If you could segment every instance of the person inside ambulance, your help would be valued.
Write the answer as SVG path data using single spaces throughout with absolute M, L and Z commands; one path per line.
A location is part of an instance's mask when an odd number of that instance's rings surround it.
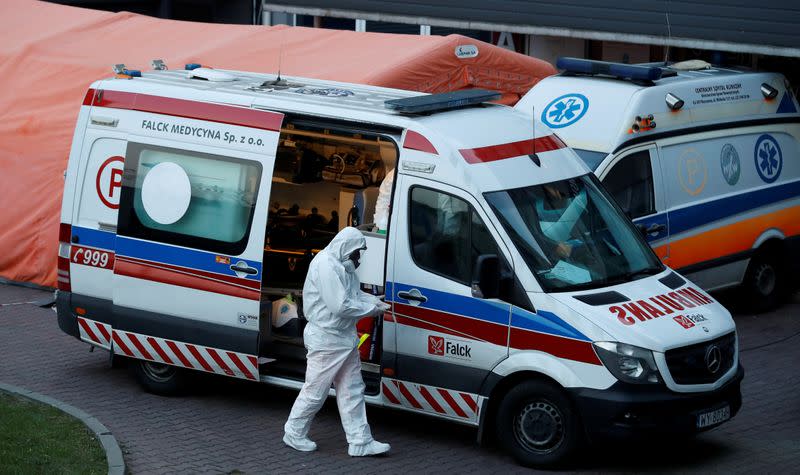
M 535 272 L 542 287 L 548 291 L 583 290 L 626 282 L 660 272 L 663 267 L 634 227 L 614 205 L 596 180 L 589 174 L 580 177 L 515 189 L 486 193 L 486 198 L 529 266 Z
M 583 243 L 573 232 L 580 218 L 587 206 L 587 199 L 585 191 L 581 190 L 575 193 L 551 183 L 543 186 L 544 192 L 536 202 L 536 212 L 539 219 L 539 225 L 543 234 L 555 243 L 554 252 L 561 258 L 565 259 L 570 257 L 574 249 L 579 248 Z
M 349 446 L 349 456 L 368 456 L 389 452 L 389 444 L 374 441 L 367 421 L 364 396 L 365 386 L 362 378 L 356 324 L 362 317 L 382 315 L 389 307 L 377 297 L 361 291 L 356 273 L 361 253 L 366 249 L 366 242 L 361 232 L 352 227 L 346 227 L 335 236 L 328 246 L 318 253 L 311 262 L 303 290 L 303 309 L 308 322 L 304 330 L 304 343 L 308 351 L 305 382 L 292 408 L 285 426 L 284 443 L 298 451 L 313 451 L 318 446 L 308 438 L 312 419 L 323 405 L 332 383 L 335 390 L 338 409 Z

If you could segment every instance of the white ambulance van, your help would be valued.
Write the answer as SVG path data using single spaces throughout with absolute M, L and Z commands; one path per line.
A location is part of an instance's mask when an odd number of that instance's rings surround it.
M 699 60 L 669 65 L 627 65 L 561 57 L 557 64 L 563 73 L 540 81 L 515 107 L 520 111 L 537 116 L 581 156 L 626 213 L 633 219 L 663 262 L 682 273 L 705 290 L 718 290 L 743 284 L 745 303 L 756 311 L 775 306 L 794 282 L 800 266 L 800 114 L 797 102 L 782 75 L 715 68 Z
M 92 84 L 80 109 L 65 181 L 59 249 L 58 321 L 63 332 L 129 360 L 147 391 L 173 393 L 190 369 L 299 389 L 305 376 L 301 288 L 310 259 L 346 224 L 360 224 L 369 246 L 360 268 L 364 288 L 384 297 L 393 306 L 382 318 L 359 325 L 367 402 L 476 426 L 481 441 L 493 433 L 523 465 L 546 465 L 563 461 L 583 440 L 655 432 L 697 433 L 731 419 L 741 407 L 740 383 L 743 377 L 734 322 L 726 309 L 692 283 L 663 265 L 582 161 L 552 132 L 510 107 L 487 103 L 498 95 L 477 90 L 435 95 L 350 84 L 191 67 L 187 70 L 122 71 L 117 77 Z M 387 230 L 369 225 L 383 175 L 394 169 Z

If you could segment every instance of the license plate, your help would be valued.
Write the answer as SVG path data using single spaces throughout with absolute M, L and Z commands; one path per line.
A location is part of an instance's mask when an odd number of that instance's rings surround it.
M 697 427 L 698 429 L 707 427 L 718 424 L 730 419 L 730 407 L 726 405 L 722 408 L 707 412 L 702 413 L 697 416 Z

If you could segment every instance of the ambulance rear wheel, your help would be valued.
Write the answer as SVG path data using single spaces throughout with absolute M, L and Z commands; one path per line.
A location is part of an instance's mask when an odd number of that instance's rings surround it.
M 747 309 L 753 312 L 761 312 L 773 309 L 779 305 L 784 292 L 785 283 L 782 269 L 774 253 L 764 252 L 759 252 L 752 257 L 745 274 L 744 285 L 748 295 L 746 302 Z
M 168 396 L 179 395 L 185 387 L 186 379 L 185 371 L 174 366 L 141 360 L 137 360 L 133 365 L 133 370 L 137 380 L 147 392 L 159 395 Z
M 577 415 L 565 394 L 555 385 L 542 381 L 527 381 L 511 389 L 501 402 L 497 413 L 496 424 L 497 438 L 511 453 L 519 464 L 529 467 L 540 467 L 557 465 L 565 461 L 569 455 L 575 451 L 580 442 L 580 427 Z

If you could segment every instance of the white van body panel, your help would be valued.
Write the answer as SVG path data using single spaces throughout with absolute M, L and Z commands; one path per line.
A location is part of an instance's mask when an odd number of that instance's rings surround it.
M 493 373 L 504 377 L 522 371 L 528 371 L 542 374 L 554 380 L 564 387 L 585 387 L 597 389 L 605 389 L 614 384 L 617 380 L 612 374 L 603 368 L 604 371 L 599 371 L 595 365 L 561 359 L 546 353 L 535 351 L 527 351 L 511 350 L 509 357 L 492 369 Z
M 271 76 L 220 70 L 234 79 L 228 82 L 191 80 L 184 71 L 156 71 L 137 78 L 98 81 L 81 110 L 70 159 L 62 211 L 62 228 L 71 226 L 71 302 L 59 307 L 59 324 L 83 340 L 131 358 L 226 375 L 296 389 L 302 385 L 295 377 L 274 376 L 268 365 L 283 362 L 261 352 L 266 299 L 262 276 L 269 271 L 264 254 L 270 250 L 265 236 L 272 183 L 282 180 L 274 170 L 281 133 L 292 134 L 284 118 L 339 124 L 352 141 L 364 130 L 399 148 L 388 232 L 381 245 L 374 241 L 361 263 L 385 270 L 385 300 L 392 306 L 382 320 L 381 364 L 365 364 L 367 372 L 378 375 L 376 392 L 368 402 L 478 426 L 486 409 L 503 396 L 493 391 L 504 378 L 531 371 L 545 375 L 591 402 L 592 395 L 628 390 L 601 361 L 594 343 L 614 341 L 654 351 L 668 388 L 674 392 L 707 391 L 727 384 L 739 371 L 737 363 L 711 386 L 674 384 L 666 358 L 671 350 L 703 344 L 736 331 L 732 318 L 719 304 L 668 269 L 656 276 L 633 276 L 629 283 L 572 292 L 547 292 L 530 266 L 486 195 L 590 175 L 591 171 L 555 132 L 530 118 L 524 111 L 493 104 L 427 114 L 403 115 L 385 108 L 383 101 L 420 95 L 413 92 L 298 78 L 284 78 L 293 86 L 271 87 Z M 172 207 L 174 199 L 150 205 L 136 197 L 149 173 L 164 162 L 182 166 L 192 174 L 192 196 L 222 206 L 226 192 L 253 209 L 239 247 L 208 247 L 199 235 L 172 231 L 151 212 Z M 437 257 L 452 249 L 431 249 L 433 226 L 466 216 L 469 224 L 453 237 L 454 243 L 479 234 L 491 250 L 477 252 L 481 259 L 495 254 L 513 282 L 514 295 L 485 299 L 464 253 L 443 263 L 468 269 L 457 278 L 421 259 L 425 252 Z M 594 101 L 583 113 L 592 121 L 598 104 L 614 105 L 629 92 L 629 85 L 618 84 L 613 93 Z M 204 221 L 212 231 L 231 228 L 236 213 L 226 209 Z M 205 162 L 261 167 L 259 176 L 212 166 Z M 597 134 L 584 145 L 601 143 L 613 121 L 600 121 Z M 102 168 L 113 157 L 124 158 L 124 173 Z M 615 303 L 591 304 L 601 293 L 622 296 Z M 656 162 L 662 144 L 643 144 Z M 413 228 L 431 231 L 414 244 L 410 237 Z M 651 274 L 661 268 L 645 247 Z M 370 285 L 382 284 L 378 270 L 370 275 Z M 271 124 L 247 122 L 255 114 Z M 669 287 L 665 280 L 678 278 L 684 284 Z M 412 214 L 412 204 L 432 215 Z M 660 212 L 667 199 L 660 196 L 655 200 Z M 78 317 L 77 303 L 90 308 Z M 449 216 L 439 212 L 461 206 Z M 94 339 L 84 327 L 98 331 Z M 607 213 L 618 217 L 614 206 Z

